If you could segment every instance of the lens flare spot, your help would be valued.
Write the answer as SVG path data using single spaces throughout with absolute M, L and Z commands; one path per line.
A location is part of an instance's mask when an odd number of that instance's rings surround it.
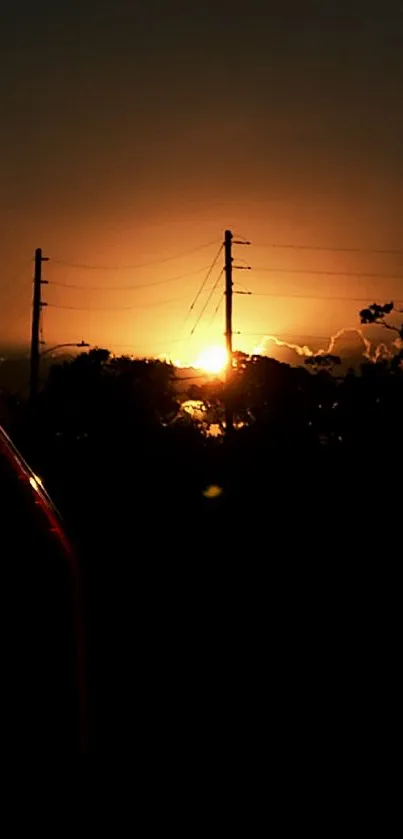
M 216 485 L 209 485 L 203 492 L 203 496 L 208 499 L 212 499 L 220 497 L 223 493 L 223 489 L 220 486 Z

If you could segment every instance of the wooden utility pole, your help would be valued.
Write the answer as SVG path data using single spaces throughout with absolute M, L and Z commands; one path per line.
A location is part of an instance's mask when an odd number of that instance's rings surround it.
M 33 294 L 32 317 L 31 349 L 30 356 L 30 399 L 34 399 L 38 391 L 39 381 L 40 341 L 40 321 L 41 309 L 45 305 L 41 299 L 41 286 L 47 282 L 42 280 L 42 262 L 48 261 L 48 257 L 42 257 L 42 248 L 36 248 L 35 255 L 34 286 Z
M 233 431 L 233 414 L 231 402 L 231 395 L 229 389 L 231 384 L 233 360 L 232 339 L 232 299 L 233 293 L 232 270 L 232 245 L 233 235 L 230 230 L 226 230 L 224 242 L 225 258 L 225 285 L 226 307 L 226 329 L 225 333 L 226 337 L 227 361 L 226 381 L 227 389 L 227 393 L 225 411 L 225 424 L 227 437 Z

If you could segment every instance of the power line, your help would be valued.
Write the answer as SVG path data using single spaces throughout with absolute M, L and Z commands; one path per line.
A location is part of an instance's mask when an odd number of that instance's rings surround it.
M 328 270 L 317 270 L 297 268 L 273 267 L 267 267 L 265 268 L 253 268 L 252 271 L 263 272 L 283 273 L 294 274 L 307 274 L 323 276 L 354 277 L 370 278 L 403 280 L 403 274 L 396 274 L 356 271 L 351 272 Z
M 33 262 L 31 258 L 28 262 L 26 260 L 24 263 L 10 278 L 7 283 L 0 288 L 2 294 L 10 289 L 13 285 L 16 282 L 29 266 L 32 266 Z M 7 302 L 11 302 L 16 298 L 12 298 Z M 19 296 L 19 294 L 16 295 Z
M 216 255 L 211 264 L 204 279 L 200 285 L 198 290 L 190 306 L 184 321 L 183 327 L 184 327 L 199 298 L 209 279 L 212 273 L 220 255 L 224 245 L 221 244 L 218 250 Z
M 6 327 L 6 333 L 9 328 L 15 324 L 15 323 L 23 318 L 26 318 L 28 322 L 29 321 L 30 315 L 29 310 L 23 310 L 25 311 L 21 312 L 12 318 L 7 320 Z
M 258 337 L 270 336 L 275 337 L 280 339 L 284 337 L 296 339 L 297 338 L 306 339 L 329 340 L 329 336 L 318 335 L 302 333 L 294 332 L 296 333 L 285 333 L 287 332 L 276 333 L 269 330 L 266 330 L 262 332 L 245 332 L 241 330 L 234 333 L 236 335 L 251 337 L 255 336 Z
M 182 339 L 180 337 L 175 339 L 154 341 L 150 343 L 152 347 L 157 346 L 170 346 L 174 344 L 181 343 Z M 144 344 L 140 345 L 136 345 L 132 343 L 118 343 L 111 341 L 111 345 L 115 347 L 126 347 L 134 349 L 144 348 Z
M 393 255 L 403 255 L 403 250 L 395 249 L 378 249 L 359 247 L 342 247 L 320 246 L 286 243 L 282 244 L 278 243 L 258 244 L 252 243 L 256 248 L 279 249 L 287 249 L 312 251 L 335 252 L 358 253 Z
M 224 300 L 224 294 L 222 294 L 213 313 L 212 317 L 209 324 L 209 327 L 211 327 L 213 323 Z
M 253 296 L 266 297 L 283 298 L 285 299 L 292 298 L 318 300 L 326 300 L 360 302 L 368 303 L 370 296 L 362 297 L 331 296 L 317 295 L 311 295 L 296 293 L 281 294 L 276 292 L 249 292 Z M 382 296 L 386 299 L 393 299 L 394 295 L 386 295 L 382 292 Z M 395 301 L 401 303 L 400 298 Z
M 217 243 L 215 239 L 214 241 L 209 242 L 176 255 L 163 258 L 163 259 L 129 265 L 125 265 L 117 266 L 81 263 L 74 263 L 62 260 L 52 259 L 52 263 L 75 269 L 92 270 L 114 270 L 118 271 L 123 270 L 133 270 L 138 268 L 161 265 L 171 261 L 178 260 L 201 250 L 210 247 Z
M 243 284 L 238 282 L 235 282 L 233 283 L 234 287 L 238 288 L 238 287 L 242 289 L 246 294 L 252 294 L 248 287 Z M 240 293 L 235 291 L 234 293 Z
M 65 310 L 88 311 L 103 311 L 107 312 L 116 311 L 124 311 L 148 309 L 173 303 L 180 302 L 188 298 L 183 296 L 178 298 L 173 298 L 157 302 L 147 305 L 143 305 L 112 307 L 109 306 L 105 307 L 90 307 L 67 305 L 61 305 L 49 303 L 47 305 L 48 307 Z
M 10 297 L 6 298 L 3 302 L 7 308 L 7 309 L 14 308 L 15 304 L 20 302 L 22 299 L 27 300 L 30 293 L 30 286 L 25 284 L 22 288 L 17 289 L 15 294 Z
M 86 286 L 60 282 L 50 281 L 49 284 L 54 286 L 83 291 L 133 291 L 137 290 L 165 284 L 178 280 L 194 276 L 207 270 L 210 266 L 204 266 L 194 271 L 189 272 L 164 279 L 128 286 Z
M 218 286 L 220 280 L 223 274 L 224 269 L 221 269 L 216 281 L 212 288 L 198 317 L 190 333 L 190 337 L 193 335 L 212 297 L 214 293 Z

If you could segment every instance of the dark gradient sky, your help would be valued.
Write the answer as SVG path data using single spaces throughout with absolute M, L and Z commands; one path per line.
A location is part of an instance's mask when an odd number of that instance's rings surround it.
M 119 266 L 160 260 L 219 239 L 227 225 L 257 245 L 237 252 L 256 268 L 279 267 L 403 274 L 402 256 L 272 250 L 262 245 L 278 242 L 403 249 L 403 5 L 401 0 L 378 2 L 222 2 L 132 2 L 117 0 L 2 1 L 0 33 L 1 56 L 0 213 L 3 262 L 0 277 L 0 341 L 25 339 L 29 335 L 30 259 L 36 245 L 53 259 L 46 268 L 47 279 L 83 286 L 121 286 L 178 276 L 210 264 L 216 246 L 145 269 L 104 271 L 72 270 L 54 260 Z M 183 320 L 202 275 L 196 275 L 140 292 L 101 292 L 47 287 L 46 299 L 56 305 L 91 307 L 141 306 L 138 310 L 88 312 L 47 308 L 43 332 L 48 343 L 81 339 L 123 350 L 124 343 L 144 352 L 175 351 L 171 342 L 180 337 Z M 236 297 L 234 329 L 321 335 L 355 323 L 359 303 Z M 403 281 L 255 271 L 236 276 L 255 290 L 355 296 L 403 295 Z M 199 343 L 218 339 L 223 327 L 218 319 L 214 328 L 199 330 Z M 249 350 L 257 341 L 245 337 L 244 346 Z

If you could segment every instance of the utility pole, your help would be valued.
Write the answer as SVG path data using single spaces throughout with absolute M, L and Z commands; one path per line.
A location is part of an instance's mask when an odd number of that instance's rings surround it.
M 226 378 L 227 392 L 225 410 L 225 417 L 226 435 L 229 436 L 233 430 L 233 413 L 231 403 L 231 395 L 229 391 L 232 378 L 233 355 L 232 344 L 232 301 L 233 293 L 232 270 L 232 245 L 233 235 L 230 230 L 226 230 L 224 240 L 225 262 L 225 285 L 226 307 L 226 328 L 225 333 L 226 337 L 227 361 Z
M 41 309 L 46 304 L 41 301 L 41 286 L 47 282 L 42 279 L 42 262 L 48 261 L 48 257 L 42 257 L 42 248 L 36 248 L 35 253 L 34 288 L 33 294 L 32 317 L 31 349 L 30 356 L 30 397 L 32 401 L 38 392 L 39 378 L 40 346 L 40 321 Z

